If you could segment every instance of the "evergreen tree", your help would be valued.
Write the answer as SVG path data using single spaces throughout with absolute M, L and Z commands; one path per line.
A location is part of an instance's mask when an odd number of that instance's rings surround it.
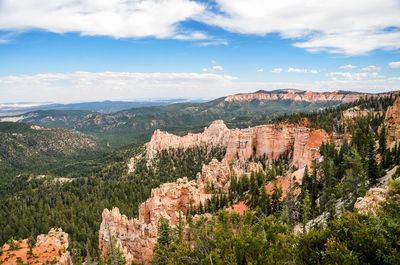
M 316 214 L 317 207 L 316 206 L 316 202 L 318 195 L 318 187 L 317 176 L 317 172 L 318 166 L 316 160 L 313 160 L 312 165 L 312 176 L 311 183 L 312 181 L 311 188 L 311 206 L 313 214 Z
M 307 233 L 306 232 L 306 225 L 308 222 L 310 218 L 311 210 L 311 203 L 309 194 L 308 190 L 305 190 L 303 199 L 301 203 L 301 212 L 303 228 L 303 234 Z
M 385 126 L 383 123 L 381 129 L 379 136 L 379 152 L 383 158 L 386 148 L 386 137 L 385 133 L 386 134 Z
M 168 219 L 164 218 L 165 217 L 160 217 L 159 222 L 158 236 L 159 236 L 158 240 L 158 244 L 162 246 L 168 246 L 173 240 L 173 233 L 171 227 L 170 227 Z
M 294 225 L 296 220 L 295 219 L 295 202 L 293 185 L 293 181 L 291 177 L 289 177 L 289 187 L 286 196 L 286 201 L 288 213 L 289 225 L 292 228 Z
M 282 207 L 281 196 L 282 198 L 282 190 L 280 186 L 278 189 L 277 183 L 278 182 L 274 181 L 274 186 L 273 191 L 271 197 L 271 206 L 272 210 L 271 213 L 275 214 L 279 212 L 277 211 L 280 211 Z
M 367 168 L 368 178 L 374 183 L 376 183 L 378 178 L 379 178 L 378 166 L 376 161 L 375 148 L 375 142 L 371 135 L 369 142 L 368 149 Z
M 177 228 L 177 232 L 178 236 L 177 241 L 178 243 L 182 243 L 183 242 L 184 234 L 184 222 L 182 216 L 182 212 L 183 211 L 179 210 L 178 221 Z

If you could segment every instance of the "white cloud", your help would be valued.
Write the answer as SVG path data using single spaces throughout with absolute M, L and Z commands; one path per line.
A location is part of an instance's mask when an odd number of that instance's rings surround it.
M 309 70 L 310 73 L 314 74 L 318 74 L 320 72 L 317 70 Z
M 214 95 L 219 96 L 226 94 L 228 89 L 232 87 L 232 82 L 237 81 L 236 77 L 211 73 L 200 74 L 196 73 L 141 73 L 119 72 L 102 72 L 98 73 L 88 72 L 75 72 L 71 73 L 54 73 L 31 75 L 7 76 L 0 77 L 0 90 L 8 96 L 0 98 L 6 102 L 18 102 L 25 101 L 34 102 L 67 101 L 104 100 L 108 99 L 112 100 L 150 97 L 174 97 L 178 96 L 187 97 L 209 97 Z
M 202 68 L 202 71 L 205 72 L 217 72 L 222 71 L 224 70 L 222 66 L 218 65 L 215 65 L 210 68 Z
M 290 87 L 307 90 L 318 91 L 350 90 L 362 92 L 382 92 L 392 90 L 397 90 L 400 86 L 400 77 L 365 79 L 333 79 L 324 81 L 306 82 L 244 82 L 233 76 L 210 73 L 201 74 L 193 73 L 145 73 L 111 72 L 94 73 L 90 72 L 75 72 L 73 73 L 54 73 L 31 75 L 7 76 L 0 77 L 0 90 L 4 96 L 0 101 L 7 102 L 76 102 L 100 100 L 128 100 L 136 98 L 154 98 L 155 94 L 158 98 L 165 97 L 218 97 L 238 93 L 251 92 L 268 87 L 270 90 Z M 364 72 L 359 74 L 367 75 L 372 73 Z
M 288 72 L 303 73 L 307 73 L 307 69 L 300 69 L 291 67 L 286 71 Z
M 301 39 L 293 45 L 312 51 L 325 51 L 350 55 L 364 54 L 376 49 L 400 49 L 400 33 L 398 29 L 400 25 L 399 15 L 400 11 L 400 6 L 396 0 L 328 0 L 324 1 L 316 0 L 310 0 L 306 2 L 299 0 L 284 0 L 276 1 L 254 0 L 216 0 L 218 13 L 210 9 L 201 15 L 198 19 L 208 24 L 221 27 L 229 31 L 247 34 L 255 34 L 263 36 L 270 33 L 278 33 L 284 38 Z
M 261 72 L 259 73 L 264 72 L 264 69 L 261 68 L 257 70 L 257 72 Z
M 350 64 L 347 65 L 344 65 L 339 67 L 339 69 L 354 69 L 358 67 Z
M 202 40 L 211 38 L 204 33 L 200 32 L 188 32 L 186 33 L 181 33 L 174 36 L 175 39 L 184 40 Z
M 381 67 L 378 67 L 374 65 L 370 65 L 370 66 L 365 67 L 361 69 L 361 71 L 370 72 L 377 72 L 381 71 Z
M 40 29 L 57 33 L 74 32 L 78 32 L 84 35 L 102 35 L 111 36 L 116 38 L 139 37 L 147 37 L 151 36 L 159 38 L 164 38 L 169 37 L 181 39 L 203 39 L 202 33 L 190 33 L 186 32 L 180 33 L 178 23 L 190 19 L 204 11 L 204 5 L 198 2 L 187 0 L 70 0 L 22 0 L 18 1 L 10 0 L 2 0 L 0 8 L 0 30 L 11 30 L 20 31 L 32 29 Z
M 276 69 L 272 70 L 272 73 L 274 73 L 278 74 L 282 72 L 284 70 L 281 68 L 274 68 Z
M 77 32 L 83 35 L 100 35 L 118 38 L 139 38 L 143 37 L 172 38 L 187 40 L 199 40 L 207 38 L 207 34 L 188 29 L 182 22 L 194 20 L 222 28 L 228 31 L 246 34 L 256 34 L 262 36 L 272 33 L 278 33 L 282 38 L 295 39 L 294 46 L 313 51 L 325 51 L 350 55 L 364 54 L 376 49 L 400 49 L 400 6 L 397 0 L 327 0 L 322 2 L 318 0 L 309 0 L 305 3 L 300 0 L 267 1 L 263 0 L 215 0 L 215 3 L 207 4 L 198 0 L 46 0 L 2 0 L 0 7 L 0 30 L 19 32 L 34 29 L 38 29 L 58 33 Z M 204 41 L 199 46 L 227 45 L 227 40 L 216 40 Z
M 389 65 L 390 68 L 400 68 L 400 62 L 390 62 Z
M 215 46 L 220 45 L 224 45 L 224 46 L 228 45 L 228 41 L 224 40 L 211 40 L 207 41 L 204 41 L 197 44 L 198 46 L 202 47 Z
M 384 76 L 379 74 L 378 72 L 362 72 L 358 73 L 342 72 L 333 72 L 329 73 L 325 76 L 332 77 L 333 80 L 337 80 L 337 77 L 339 77 L 343 78 L 347 80 L 364 80 L 368 78 L 371 79 L 380 78 L 384 78 Z

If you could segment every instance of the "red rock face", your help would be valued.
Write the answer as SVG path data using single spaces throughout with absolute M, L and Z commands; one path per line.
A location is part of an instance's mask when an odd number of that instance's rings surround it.
M 327 142 L 329 139 L 329 135 L 323 130 L 314 130 L 312 131 L 308 128 L 297 128 L 294 142 L 293 155 L 293 159 L 292 164 L 298 168 L 302 168 L 307 165 L 310 166 L 312 161 L 320 157 L 319 148 L 323 142 Z
M 26 238 L 19 243 L 15 241 L 16 244 L 19 244 L 19 248 L 15 250 L 10 250 L 10 246 L 6 243 L 3 247 L 4 254 L 0 256 L 0 264 L 17 264 L 17 259 L 21 259 L 24 263 L 35 264 L 46 264 L 52 262 L 57 265 L 72 265 L 72 260 L 68 251 L 67 252 L 68 244 L 68 234 L 62 231 L 61 227 L 60 229 L 51 229 L 48 234 L 43 234 L 38 236 L 36 245 L 32 249 L 33 255 L 28 255 L 29 248 L 28 243 Z
M 400 138 L 400 97 L 398 97 L 394 103 L 393 106 L 389 107 L 386 113 L 386 121 L 385 119 L 386 133 L 387 145 L 389 148 L 394 147 L 394 145 Z
M 224 143 L 227 147 L 225 158 L 228 162 L 234 161 L 235 159 L 246 160 L 253 156 L 259 157 L 265 155 L 267 160 L 277 159 L 282 154 L 288 151 L 293 145 L 295 133 L 295 127 L 290 125 L 263 125 L 261 126 L 239 130 L 240 129 L 231 130 L 226 141 Z
M 326 102 L 335 101 L 343 103 L 347 103 L 355 101 L 361 98 L 378 96 L 374 94 L 348 93 L 343 93 L 338 91 L 330 92 L 317 92 L 305 91 L 293 90 L 287 89 L 289 90 L 281 90 L 281 93 L 256 93 L 233 95 L 229 96 L 225 98 L 225 102 L 244 101 L 248 101 L 257 100 L 261 101 L 284 100 L 302 101 L 309 102 Z M 380 96 L 388 95 L 391 93 L 383 93 L 377 95 Z

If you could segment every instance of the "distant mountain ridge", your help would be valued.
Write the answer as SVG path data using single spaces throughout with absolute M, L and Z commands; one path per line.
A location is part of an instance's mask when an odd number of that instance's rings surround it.
M 343 103 L 347 103 L 352 102 L 361 98 L 368 98 L 378 96 L 387 96 L 394 93 L 399 93 L 397 92 L 390 92 L 374 94 L 370 93 L 364 93 L 348 91 L 344 91 L 340 90 L 332 92 L 318 92 L 306 91 L 294 89 L 284 89 L 280 90 L 274 90 L 270 91 L 260 90 L 253 93 L 238 94 L 225 97 L 225 101 L 229 102 L 248 101 L 256 100 L 261 101 L 265 101 L 288 100 L 293 101 L 318 102 L 333 102 L 335 101 Z
M 109 114 L 89 111 L 75 110 L 53 110 L 35 111 L 12 117 L 0 118 L 0 121 L 16 121 L 38 125 L 51 128 L 58 128 L 75 129 L 82 132 L 95 134 L 104 138 L 104 143 L 108 143 L 112 146 L 120 146 L 132 143 L 143 143 L 149 140 L 154 130 L 158 129 L 181 135 L 191 132 L 198 132 L 215 120 L 223 120 L 229 128 L 243 128 L 267 123 L 273 118 L 286 113 L 317 111 L 329 107 L 333 107 L 348 102 L 354 101 L 363 97 L 383 96 L 398 92 L 375 94 L 344 92 L 313 92 L 288 89 L 290 90 L 260 91 L 249 94 L 241 94 L 223 97 L 205 103 L 180 103 L 163 106 L 150 106 L 123 110 Z
M 50 103 L 6 103 L 0 104 L 0 116 L 13 115 L 17 115 L 29 112 L 43 110 L 76 110 L 89 111 L 103 113 L 111 113 L 119 111 L 126 109 L 134 108 L 138 108 L 148 106 L 161 106 L 178 103 L 191 102 L 204 102 L 204 100 L 197 99 L 197 100 L 192 99 L 180 98 L 175 98 L 171 99 L 142 100 L 132 101 L 113 101 L 109 100 L 96 102 L 68 103 L 70 104 Z

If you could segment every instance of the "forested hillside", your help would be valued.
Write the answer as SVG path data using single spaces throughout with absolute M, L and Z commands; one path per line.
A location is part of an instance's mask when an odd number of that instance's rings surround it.
M 50 129 L 38 126 L 21 123 L 7 122 L 0 122 L 0 174 L 13 176 L 23 172 L 28 172 L 40 174 L 48 174 L 57 170 L 57 168 L 69 163 L 75 163 L 75 161 L 93 156 L 102 150 L 94 137 L 86 135 L 76 131 L 61 129 Z M 5 176 L 0 176 L 0 180 Z

